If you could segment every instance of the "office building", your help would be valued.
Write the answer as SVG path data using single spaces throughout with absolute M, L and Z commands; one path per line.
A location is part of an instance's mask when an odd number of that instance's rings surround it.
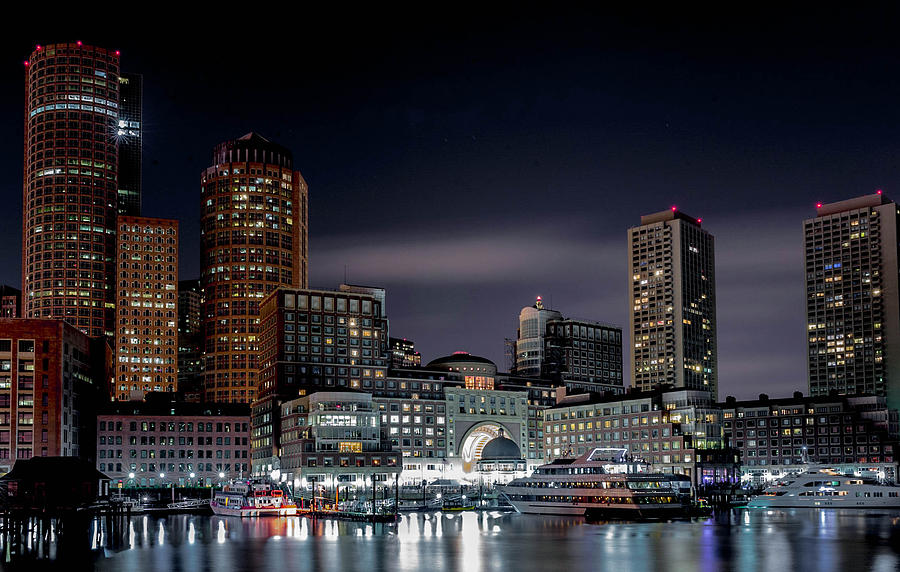
M 119 79 L 119 114 L 115 132 L 118 150 L 118 172 L 117 179 L 118 213 L 131 216 L 141 216 L 142 150 L 143 135 L 142 126 L 142 78 L 141 74 L 122 73 Z
M 421 367 L 421 354 L 415 350 L 415 345 L 413 341 L 405 338 L 396 338 L 390 337 L 391 369 L 404 369 Z
M 181 280 L 178 284 L 178 389 L 183 394 L 190 393 L 193 399 L 202 400 L 203 394 L 203 369 L 204 365 L 203 354 L 204 343 L 202 314 L 203 302 L 203 294 L 199 279 L 192 280 Z
M 224 484 L 233 479 L 248 475 L 249 437 L 249 407 L 242 404 L 201 404 L 176 402 L 173 394 L 161 395 L 149 395 L 147 401 L 119 402 L 107 406 L 96 418 L 97 440 L 97 469 L 111 478 L 112 486 L 125 488 L 163 486 L 212 486 Z
M 8 285 L 0 285 L 0 318 L 16 318 L 21 317 L 22 303 L 21 291 Z
M 679 388 L 708 390 L 716 397 L 718 389 L 714 237 L 701 227 L 701 219 L 691 217 L 673 207 L 669 210 L 641 217 L 641 225 L 628 230 L 628 310 L 631 317 L 629 346 L 633 386 L 643 390 L 665 385 Z
M 519 318 L 518 338 L 515 342 L 516 354 L 514 373 L 520 376 L 543 378 L 557 385 L 565 385 L 588 391 L 617 393 L 624 391 L 622 364 L 622 331 L 619 327 L 592 321 L 563 316 L 560 312 L 544 308 L 542 298 L 538 296 L 534 305 L 522 309 Z
M 516 342 L 516 364 L 515 373 L 519 375 L 538 377 L 541 375 L 544 358 L 546 329 L 548 321 L 562 319 L 562 314 L 557 311 L 544 308 L 542 297 L 538 296 L 534 305 L 523 308 L 520 312 L 518 334 Z
M 116 132 L 119 115 L 119 53 L 76 42 L 35 47 L 26 64 L 25 160 L 23 194 L 23 301 L 25 318 L 62 318 L 90 336 L 113 335 L 115 315 L 115 262 L 118 158 Z
M 900 408 L 900 286 L 898 282 L 898 206 L 880 192 L 835 203 L 817 205 L 817 216 L 804 221 L 809 392 L 813 396 L 828 395 L 832 392 L 843 394 L 867 393 L 886 396 L 889 408 Z
M 9 472 L 17 459 L 53 456 L 74 456 L 93 461 L 95 448 L 93 421 L 96 414 L 96 407 L 104 398 L 109 380 L 108 346 L 103 338 L 91 339 L 66 321 L 47 319 L 16 319 L 0 318 L 0 473 Z
M 300 173 L 294 169 L 290 151 L 254 133 L 215 146 L 212 165 L 201 174 L 201 229 L 202 267 L 201 282 L 204 296 L 205 376 L 206 399 L 210 401 L 251 403 L 256 395 L 259 345 L 259 306 L 264 297 L 280 286 L 299 288 L 307 286 L 307 186 Z
M 116 331 L 116 378 L 114 396 L 117 401 L 139 399 L 147 392 L 174 392 L 177 388 L 177 310 L 178 222 L 174 220 L 144 217 L 118 216 L 118 233 Z

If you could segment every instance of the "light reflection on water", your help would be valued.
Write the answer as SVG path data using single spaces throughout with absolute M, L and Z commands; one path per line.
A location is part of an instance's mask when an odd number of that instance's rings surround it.
M 408 514 L 396 525 L 356 523 L 295 517 L 244 519 L 229 517 L 174 516 L 166 518 L 134 517 L 127 531 L 126 549 L 105 552 L 96 562 L 98 569 L 127 572 L 146 570 L 212 570 L 219 572 L 242 570 L 425 570 L 429 572 L 491 570 L 527 571 L 608 569 L 649 570 L 819 570 L 892 570 L 900 568 L 900 512 L 871 514 L 854 511 L 747 511 L 691 522 L 586 524 L 582 519 L 498 513 Z

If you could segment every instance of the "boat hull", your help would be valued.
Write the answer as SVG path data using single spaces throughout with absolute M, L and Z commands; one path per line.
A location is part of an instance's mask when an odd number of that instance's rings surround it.
M 298 514 L 298 510 L 296 506 L 287 506 L 267 508 L 233 508 L 221 506 L 213 504 L 211 507 L 215 515 L 224 516 L 251 517 L 280 516 L 294 516 Z
M 520 513 L 525 514 L 560 515 L 586 517 L 590 519 L 618 519 L 635 520 L 659 518 L 674 518 L 691 516 L 689 508 L 679 505 L 662 505 L 658 506 L 646 505 L 632 505 L 625 507 L 612 506 L 601 504 L 577 504 L 555 503 L 536 501 L 517 501 L 509 500 L 510 504 Z
M 748 502 L 745 508 L 752 509 L 783 508 L 828 509 L 900 509 L 900 498 L 867 498 L 863 499 L 852 497 L 848 498 L 834 497 L 825 499 L 814 497 L 757 497 Z

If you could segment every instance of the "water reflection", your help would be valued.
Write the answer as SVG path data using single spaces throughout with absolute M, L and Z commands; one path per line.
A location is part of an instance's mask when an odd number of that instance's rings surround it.
M 562 569 L 577 570 L 596 568 L 601 561 L 603 569 L 654 570 L 753 570 L 814 569 L 818 571 L 857 569 L 895 569 L 900 567 L 900 513 L 869 514 L 852 511 L 740 511 L 703 520 L 677 522 L 585 524 L 582 519 L 520 515 L 497 512 L 444 514 L 405 514 L 400 522 L 391 525 L 286 517 L 243 520 L 229 517 L 178 516 L 165 518 L 134 517 L 124 530 L 121 549 L 101 549 L 95 566 L 104 570 L 135 572 L 143 570 L 212 570 L 222 572 L 237 570 L 387 570 L 469 571 L 502 569 L 515 571 Z M 100 529 L 92 534 L 96 539 L 106 533 Z

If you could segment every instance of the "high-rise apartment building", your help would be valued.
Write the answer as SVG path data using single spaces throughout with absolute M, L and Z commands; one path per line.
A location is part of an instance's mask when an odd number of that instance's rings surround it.
M 680 388 L 709 390 L 716 399 L 718 389 L 714 237 L 701 228 L 701 219 L 691 217 L 673 207 L 669 210 L 641 217 L 641 226 L 629 229 L 628 281 L 631 344 L 630 348 L 633 386 L 644 391 L 663 384 Z
M 403 338 L 390 338 L 391 365 L 391 369 L 401 369 L 421 367 L 421 354 L 415 350 L 415 346 L 414 341 Z
M 0 318 L 14 318 L 21 317 L 22 305 L 22 300 L 21 291 L 10 286 L 0 284 Z
M 119 79 L 119 114 L 116 129 L 116 137 L 118 145 L 118 213 L 127 215 L 141 216 L 142 147 L 142 75 L 138 74 L 122 73 Z
M 880 193 L 873 194 L 830 204 L 817 204 L 817 217 L 804 220 L 806 279 L 809 392 L 811 396 L 827 395 L 833 390 L 840 394 L 866 393 L 886 396 L 889 408 L 900 408 L 900 293 L 898 272 L 898 206 Z
M 37 46 L 26 63 L 26 84 L 25 151 L 23 197 L 23 291 L 25 316 L 31 318 L 63 318 L 90 336 L 113 335 L 115 314 L 115 265 L 118 155 L 116 131 L 119 114 L 119 53 L 78 43 Z
M 294 170 L 291 151 L 252 132 L 238 139 L 216 145 L 213 154 L 213 164 L 201 174 L 202 213 L 201 217 L 202 283 L 204 297 L 205 375 L 206 400 L 210 401 L 251 403 L 256 393 L 259 344 L 259 306 L 263 298 L 279 286 L 301 288 L 307 285 L 307 186 L 299 171 Z
M 118 216 L 117 294 L 116 317 L 116 376 L 114 396 L 117 400 L 140 399 L 147 391 L 174 392 L 177 388 L 177 312 L 178 222 L 174 220 L 144 217 Z

